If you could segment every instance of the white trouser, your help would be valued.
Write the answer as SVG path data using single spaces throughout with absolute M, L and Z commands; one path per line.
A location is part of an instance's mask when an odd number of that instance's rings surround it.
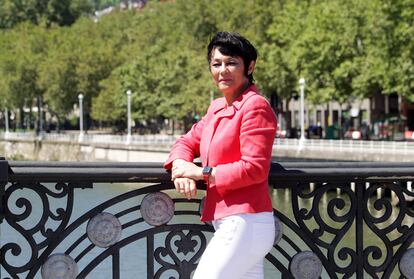
M 247 278 L 262 279 L 264 278 L 263 262 L 266 255 L 272 248 L 275 235 L 275 229 L 273 212 L 261 212 L 263 213 L 245 214 L 237 214 L 212 222 L 216 231 L 214 235 L 203 254 L 194 275 L 193 279 L 243 279 Z

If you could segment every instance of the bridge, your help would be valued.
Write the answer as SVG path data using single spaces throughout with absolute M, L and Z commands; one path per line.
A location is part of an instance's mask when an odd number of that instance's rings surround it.
M 169 175 L 162 167 L 162 163 L 111 163 L 17 162 L 1 159 L 0 164 L 0 192 L 1 246 L 0 250 L 1 278 L 93 278 L 105 274 L 106 278 L 136 278 L 138 273 L 143 278 L 190 278 L 213 230 L 210 224 L 201 222 L 199 218 L 205 185 L 199 184 L 199 197 L 190 201 L 174 194 Z M 414 178 L 414 163 L 314 162 L 298 162 L 282 163 L 272 162 L 269 183 L 272 195 L 285 195 L 289 204 L 289 212 L 278 211 L 278 205 L 274 204 L 276 235 L 273 248 L 266 257 L 265 267 L 269 278 L 414 278 L 414 219 L 412 182 Z M 95 201 L 104 188 L 103 183 L 127 183 L 128 190 L 105 199 L 96 205 L 91 201 L 87 212 L 79 212 L 77 199 L 86 194 Z M 124 263 L 129 259 L 133 259 L 134 267 Z M 7 237 L 6 230 L 12 231 Z

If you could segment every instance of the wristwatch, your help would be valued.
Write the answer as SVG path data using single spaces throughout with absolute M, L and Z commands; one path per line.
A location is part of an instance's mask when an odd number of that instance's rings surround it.
M 207 183 L 208 183 L 209 179 L 210 174 L 211 175 L 213 168 L 209 166 L 205 166 L 202 171 L 204 181 Z

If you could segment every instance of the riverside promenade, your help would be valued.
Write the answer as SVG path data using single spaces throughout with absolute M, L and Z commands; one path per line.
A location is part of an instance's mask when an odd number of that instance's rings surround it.
M 172 145 L 180 135 L 135 135 L 130 138 L 120 135 L 84 135 L 80 139 L 78 134 L 63 134 L 51 133 L 38 136 L 33 133 L 0 133 L 0 154 L 14 160 L 75 161 L 102 161 L 125 162 L 159 162 L 165 160 Z M 393 162 L 414 162 L 414 142 L 402 141 L 374 141 L 352 140 L 323 140 L 309 139 L 302 141 L 298 139 L 285 139 L 275 138 L 272 155 L 275 159 L 308 160 L 362 161 Z

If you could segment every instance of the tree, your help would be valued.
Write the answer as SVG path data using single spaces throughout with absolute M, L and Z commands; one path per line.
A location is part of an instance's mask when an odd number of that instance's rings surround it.
M 18 108 L 20 111 L 20 126 L 23 126 L 24 115 L 23 114 L 23 107 L 27 107 L 31 108 L 34 101 L 42 97 L 43 91 L 38 85 L 38 65 L 45 55 L 44 34 L 43 30 L 29 23 L 25 23 L 17 26 L 15 29 L 2 32 L 3 43 L 1 47 L 3 55 L 0 56 L 0 71 L 2 74 L 0 78 L 6 102 L 3 106 Z M 28 116 L 31 118 L 31 114 Z
M 45 24 L 47 26 L 54 24 L 65 26 L 73 24 L 76 20 L 78 18 L 82 15 L 88 14 L 92 12 L 92 5 L 89 1 L 81 0 L 27 0 L 25 1 L 3 0 L 0 4 L 0 28 L 11 28 L 20 22 L 29 21 L 34 24 L 39 25 Z
M 167 118 L 191 123 L 194 116 L 204 114 L 214 87 L 210 79 L 206 56 L 206 47 L 211 37 L 219 30 L 236 31 L 246 36 L 257 47 L 259 54 L 254 75 L 259 87 L 266 96 L 289 100 L 297 94 L 298 79 L 303 76 L 307 82 L 307 99 L 317 103 L 333 100 L 340 102 L 368 97 L 378 93 L 388 94 L 397 93 L 410 100 L 414 100 L 413 89 L 413 32 L 414 9 L 411 0 L 342 1 L 338 0 L 292 1 L 250 0 L 150 1 L 142 12 L 116 11 L 94 22 L 86 15 L 92 6 L 105 5 L 112 1 L 57 0 L 4 1 L 0 5 L 0 28 L 10 28 L 0 30 L 0 94 L 10 107 L 20 108 L 41 97 L 52 113 L 62 120 L 72 111 L 80 91 L 84 94 L 85 112 L 96 120 L 121 123 L 126 121 L 126 90 L 133 90 L 133 118 L 142 124 Z M 33 22 L 21 24 L 21 20 Z
M 413 2 L 408 0 L 388 1 L 384 1 L 382 7 L 385 20 L 384 27 L 386 35 L 386 46 L 385 44 L 387 63 L 387 75 L 385 76 L 386 82 L 384 88 L 384 93 L 397 93 L 406 98 L 413 103 L 414 99 L 414 41 L 413 37 L 414 33 L 413 21 L 414 11 L 414 6 Z
M 135 29 L 126 34 L 133 34 L 130 39 L 131 44 L 123 49 L 124 53 L 133 53 L 134 57 L 115 70 L 109 78 L 110 82 L 102 81 L 103 92 L 94 99 L 93 112 L 94 116 L 106 121 L 115 120 L 114 117 L 120 117 L 125 118 L 126 102 L 125 92 L 129 89 L 133 91 L 133 118 L 144 123 L 157 118 L 170 118 L 183 120 L 197 114 L 204 113 L 208 105 L 211 83 L 204 83 L 208 74 L 204 51 L 199 50 L 199 44 L 191 40 L 195 40 L 187 35 L 184 24 L 175 24 L 185 12 L 177 8 L 174 3 L 159 4 L 155 3 L 155 7 L 161 7 L 153 12 L 136 16 Z M 112 105 L 111 114 L 102 114 L 99 110 Z M 145 34 L 137 31 L 146 30 Z M 108 103 L 108 98 L 114 101 Z M 114 93 L 117 97 L 110 97 Z
M 48 104 L 50 112 L 58 119 L 59 123 L 73 108 L 74 103 L 77 102 L 77 97 L 79 93 L 78 87 L 79 81 L 76 71 L 79 58 L 74 51 L 76 48 L 76 42 L 74 39 L 74 34 L 68 29 L 55 28 L 49 31 L 48 44 L 50 47 L 47 57 L 39 63 L 39 86 L 44 89 L 44 101 Z

